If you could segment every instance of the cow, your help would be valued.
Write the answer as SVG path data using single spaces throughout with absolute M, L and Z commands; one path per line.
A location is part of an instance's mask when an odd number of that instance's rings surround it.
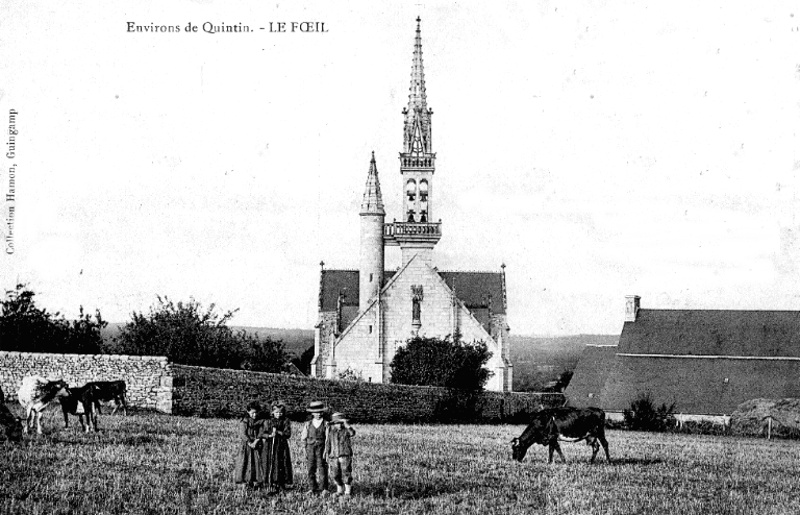
M 96 387 L 89 383 L 81 387 L 67 387 L 68 395 L 59 398 L 64 418 L 65 428 L 68 428 L 69 418 L 70 414 L 78 416 L 81 425 L 84 432 L 97 431 L 97 417 L 95 409 L 96 399 Z
M 110 415 L 114 415 L 121 405 L 123 409 L 123 414 L 127 416 L 127 410 L 126 393 L 127 389 L 125 381 L 121 380 L 115 381 L 96 381 L 87 383 L 87 386 L 91 385 L 95 387 L 95 406 L 99 414 L 102 414 L 100 402 L 107 402 L 114 401 L 114 407 Z
M 67 388 L 67 383 L 62 380 L 49 381 L 41 376 L 27 376 L 23 378 L 22 383 L 18 392 L 18 399 L 25 412 L 25 423 L 23 429 L 24 434 L 32 431 L 35 424 L 37 434 L 42 434 L 41 423 L 41 414 L 47 404 L 55 399 L 68 395 Z
M 517 461 L 522 461 L 529 447 L 534 443 L 548 446 L 548 463 L 552 463 L 554 451 L 558 453 L 562 461 L 566 462 L 558 443 L 559 440 L 575 442 L 585 440 L 593 449 L 591 460 L 593 463 L 601 444 L 602 444 L 608 462 L 612 462 L 608 450 L 608 444 L 604 434 L 605 413 L 597 408 L 576 408 L 562 407 L 551 409 L 541 410 L 533 415 L 533 419 L 521 436 L 512 440 L 512 457 Z
M 16 442 L 22 440 L 22 419 L 13 415 L 5 403 L 5 397 L 1 387 L 0 389 L 0 427 L 4 428 L 6 439 L 13 442 Z

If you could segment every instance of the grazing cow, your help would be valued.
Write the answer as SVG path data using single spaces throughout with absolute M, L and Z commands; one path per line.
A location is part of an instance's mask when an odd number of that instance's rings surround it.
M 22 431 L 21 418 L 13 416 L 13 415 L 5 404 L 5 398 L 1 387 L 0 390 L 0 427 L 4 428 L 7 439 L 14 442 L 22 440 Z
M 102 414 L 100 402 L 114 402 L 114 406 L 111 415 L 114 415 L 121 405 L 122 406 L 124 415 L 127 415 L 127 410 L 126 393 L 127 389 L 125 381 L 121 380 L 115 381 L 101 381 L 89 382 L 86 386 L 91 385 L 95 387 L 95 405 L 98 413 Z
M 41 414 L 48 403 L 59 397 L 68 395 L 67 388 L 67 384 L 62 380 L 50 381 L 40 376 L 27 376 L 23 378 L 22 383 L 18 392 L 18 399 L 25 412 L 25 423 L 22 432 L 27 433 L 32 430 L 35 422 L 37 434 L 42 434 L 41 423 Z
M 67 388 L 68 395 L 59 398 L 66 428 L 68 427 L 69 418 L 69 414 L 78 416 L 84 432 L 97 431 L 97 417 L 95 409 L 96 399 L 96 389 L 90 382 L 82 387 Z M 84 416 L 86 420 L 84 423 Z
M 595 408 L 586 408 L 582 409 L 563 407 L 552 409 L 543 410 L 534 414 L 533 419 L 521 436 L 512 440 L 512 451 L 513 459 L 521 462 L 530 446 L 535 443 L 548 446 L 549 454 L 548 462 L 552 463 L 554 450 L 561 457 L 562 461 L 566 461 L 561 451 L 558 440 L 575 442 L 585 440 L 593 449 L 591 460 L 593 463 L 601 443 L 605 452 L 607 461 L 611 461 L 604 433 L 605 414 L 602 410 Z

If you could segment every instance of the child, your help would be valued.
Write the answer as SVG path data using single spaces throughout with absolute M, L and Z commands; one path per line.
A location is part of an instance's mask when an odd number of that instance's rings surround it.
M 270 493 L 275 493 L 293 484 L 293 475 L 290 451 L 288 440 L 291 436 L 291 422 L 285 418 L 285 405 L 282 401 L 278 401 L 272 405 L 272 418 L 265 421 L 262 430 L 262 436 L 264 440 L 264 448 L 262 452 L 262 469 L 264 473 L 263 482 L 268 487 Z
M 325 452 L 334 481 L 337 487 L 337 495 L 351 495 L 352 475 L 352 453 L 351 437 L 355 435 L 355 431 L 342 413 L 333 413 L 328 429 L 325 445 Z
M 260 416 L 261 408 L 258 402 L 254 401 L 247 405 L 247 416 L 242 420 L 241 443 L 235 461 L 234 479 L 235 483 L 246 483 L 249 487 L 257 486 L 263 478 L 261 459 L 262 440 L 259 435 L 263 432 L 263 420 Z
M 302 430 L 301 437 L 305 447 L 309 484 L 309 493 L 316 493 L 321 485 L 322 495 L 327 494 L 328 484 L 328 471 L 324 453 L 326 438 L 327 424 L 323 418 L 325 407 L 321 401 L 312 401 L 307 410 L 311 415 L 311 419 L 305 422 Z

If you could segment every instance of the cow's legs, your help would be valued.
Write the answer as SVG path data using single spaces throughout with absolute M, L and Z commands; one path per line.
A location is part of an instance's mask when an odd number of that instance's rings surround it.
M 26 406 L 26 416 L 25 421 L 23 427 L 23 433 L 28 434 L 33 428 L 33 411 L 32 406 Z
M 597 439 L 592 439 L 590 443 L 591 446 L 593 451 L 591 456 L 590 463 L 593 463 L 599 450 L 600 446 Z
M 41 421 L 42 411 L 34 410 L 34 417 L 36 426 L 36 430 L 39 435 L 43 434 L 41 426 Z
M 607 440 L 606 440 L 603 432 L 598 435 L 598 439 L 602 445 L 608 462 L 611 462 L 611 459 L 609 453 Z
M 553 463 L 553 452 L 555 451 L 565 464 L 566 460 L 561 450 L 557 440 L 552 440 L 549 445 L 549 456 L 548 463 Z

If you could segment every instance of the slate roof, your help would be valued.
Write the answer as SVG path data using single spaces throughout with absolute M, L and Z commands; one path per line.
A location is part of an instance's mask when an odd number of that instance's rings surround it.
M 623 411 L 641 394 L 649 394 L 656 403 L 675 404 L 676 413 L 720 415 L 729 414 L 742 402 L 759 397 L 773 398 L 800 397 L 800 312 L 794 311 L 671 310 L 639 309 L 636 322 L 625 322 L 618 347 L 590 348 L 582 355 L 566 394 L 574 406 L 592 405 L 611 411 Z
M 564 393 L 568 400 L 570 406 L 577 407 L 601 407 L 601 395 L 607 378 L 613 366 L 615 365 L 617 346 L 609 346 L 587 345 L 581 354 L 572 378 Z
M 800 311 L 744 311 L 722 310 L 661 310 L 639 309 L 636 322 L 628 322 L 624 324 L 619 344 L 619 353 L 696 355 L 787 356 L 800 357 Z
M 505 314 L 505 307 L 503 303 L 503 281 L 501 272 L 467 272 L 439 271 L 438 273 L 450 288 L 455 290 L 457 296 L 469 309 L 486 308 L 491 297 L 491 304 L 492 312 L 496 314 Z M 343 292 L 345 296 L 343 302 L 345 306 L 359 306 L 359 272 L 355 270 L 322 270 L 320 301 L 320 311 L 335 311 L 339 292 Z M 395 271 L 384 271 L 384 285 L 394 276 Z

